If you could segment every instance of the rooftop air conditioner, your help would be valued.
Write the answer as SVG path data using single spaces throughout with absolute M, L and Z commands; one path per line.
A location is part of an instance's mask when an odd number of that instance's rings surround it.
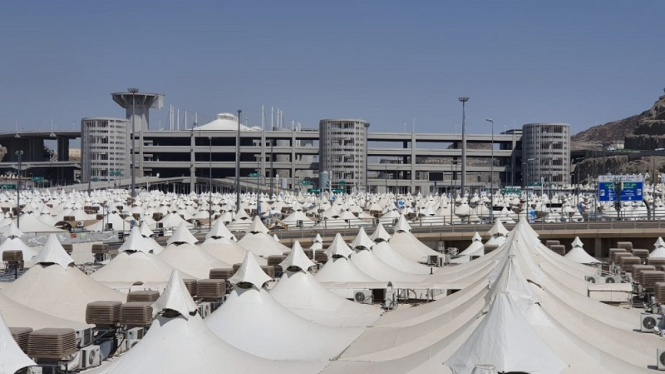
M 366 290 L 356 290 L 354 293 L 354 301 L 359 303 L 366 304 L 372 304 L 373 302 L 373 294 L 371 290 L 364 289 Z
M 206 302 L 205 302 L 198 304 L 198 311 L 201 317 L 201 318 L 205 318 L 209 316 L 211 313 L 211 307 L 210 303 Z
M 102 361 L 101 354 L 100 345 L 91 345 L 81 349 L 81 366 L 83 369 L 95 367 L 100 366 Z
M 303 226 L 303 220 L 297 220 L 296 223 L 296 227 L 302 228 Z
M 589 282 L 587 283 L 591 283 L 598 284 L 605 283 L 605 278 L 597 275 L 592 275 L 594 276 L 585 276 L 585 281 Z
M 620 276 L 609 276 L 605 277 L 605 283 L 621 283 L 622 281 Z
M 82 221 L 76 221 L 76 227 L 80 228 L 84 226 L 84 222 Z
M 662 315 L 658 314 L 641 313 L 641 319 L 640 332 L 655 332 L 657 327 L 661 327 L 663 322 Z
M 657 349 L 657 370 L 661 371 L 665 371 L 665 350 L 659 349 Z
M 136 327 L 134 328 L 128 329 L 126 332 L 127 350 L 132 349 L 142 338 L 144 334 L 144 328 Z
M 161 222 L 157 222 L 156 224 L 156 228 L 159 229 L 163 229 L 163 223 Z
M 435 255 L 429 255 L 428 258 L 428 262 L 427 260 L 428 265 L 432 265 L 435 266 L 439 264 L 439 256 Z
M 113 229 L 113 224 L 111 223 L 106 223 L 105 230 L 108 231 L 112 231 Z

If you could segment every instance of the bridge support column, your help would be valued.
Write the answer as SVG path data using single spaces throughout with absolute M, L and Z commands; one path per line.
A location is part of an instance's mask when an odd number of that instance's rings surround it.
M 600 259 L 602 256 L 602 238 L 598 237 L 597 236 L 594 240 L 594 256 L 598 259 Z

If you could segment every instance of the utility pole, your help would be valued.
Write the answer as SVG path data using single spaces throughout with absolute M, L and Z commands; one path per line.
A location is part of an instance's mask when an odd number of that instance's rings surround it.
M 493 170 L 494 162 L 493 152 L 494 144 L 494 132 L 493 128 L 494 122 L 493 120 L 489 118 L 485 120 L 491 123 L 492 134 L 491 139 L 491 152 L 490 185 L 491 202 L 490 211 L 490 223 L 493 223 L 493 208 L 494 204 L 493 195 L 494 190 L 493 189 L 494 185 L 493 180 L 494 174 Z
M 135 161 L 135 95 L 140 90 L 137 88 L 129 88 L 128 90 L 132 95 L 132 120 L 131 143 L 131 195 L 133 199 L 136 197 L 135 182 L 135 170 L 136 166 Z
M 208 137 L 209 143 L 209 208 L 208 206 L 209 212 L 209 231 L 211 231 L 212 211 L 212 137 L 210 136 Z
M 462 153 L 461 186 L 461 191 L 463 197 L 466 185 L 466 150 L 467 146 L 466 142 L 465 113 L 465 103 L 469 101 L 469 97 L 459 97 L 458 99 L 462 104 L 463 111 L 462 126 Z
M 21 183 L 22 163 L 22 159 L 23 151 L 19 150 L 14 153 L 17 155 L 18 159 L 18 164 L 17 185 L 16 189 L 17 195 L 17 200 L 16 215 L 17 219 L 16 220 L 17 228 L 19 228 L 20 222 L 20 191 Z
M 237 110 L 237 123 L 236 146 L 236 187 L 237 207 L 237 213 L 241 209 L 240 186 L 240 142 L 241 120 L 241 116 L 242 110 Z

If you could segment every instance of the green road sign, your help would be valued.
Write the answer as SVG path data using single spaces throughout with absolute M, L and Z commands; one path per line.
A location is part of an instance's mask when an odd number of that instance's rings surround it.
M 311 182 L 307 180 L 301 180 L 303 181 L 299 181 L 298 184 L 305 185 L 311 185 Z
M 307 193 L 312 193 L 316 194 L 320 193 L 320 189 L 318 188 L 308 188 L 307 191 Z
M 343 189 L 339 189 L 340 188 L 336 189 L 332 189 L 332 192 L 335 193 L 343 193 L 346 191 Z
M 2 189 L 7 190 L 16 190 L 16 185 L 14 184 L 4 184 L 3 186 L 2 184 Z
M 121 171 L 119 170 L 113 170 L 112 172 L 111 170 L 109 174 L 112 176 L 119 176 L 121 175 Z
M 249 177 L 258 177 L 261 175 L 258 173 L 251 173 L 250 172 Z
M 339 185 L 343 185 L 342 186 L 346 184 L 344 180 L 340 180 L 342 181 L 339 181 Z
M 42 182 L 44 181 L 44 177 L 33 177 L 30 179 L 34 182 Z
M 92 180 L 92 182 L 97 182 L 100 180 L 96 177 L 93 177 Z

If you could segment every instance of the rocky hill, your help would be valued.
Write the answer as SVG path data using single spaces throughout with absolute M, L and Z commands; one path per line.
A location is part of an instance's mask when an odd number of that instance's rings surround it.
M 582 149 L 590 143 L 600 144 L 604 142 L 623 141 L 627 137 L 636 134 L 641 134 L 658 135 L 652 132 L 656 129 L 661 127 L 655 124 L 665 120 L 665 96 L 661 96 L 654 104 L 652 108 L 639 114 L 623 119 L 592 127 L 571 137 L 573 148 Z M 580 147 L 583 143 L 585 145 Z

